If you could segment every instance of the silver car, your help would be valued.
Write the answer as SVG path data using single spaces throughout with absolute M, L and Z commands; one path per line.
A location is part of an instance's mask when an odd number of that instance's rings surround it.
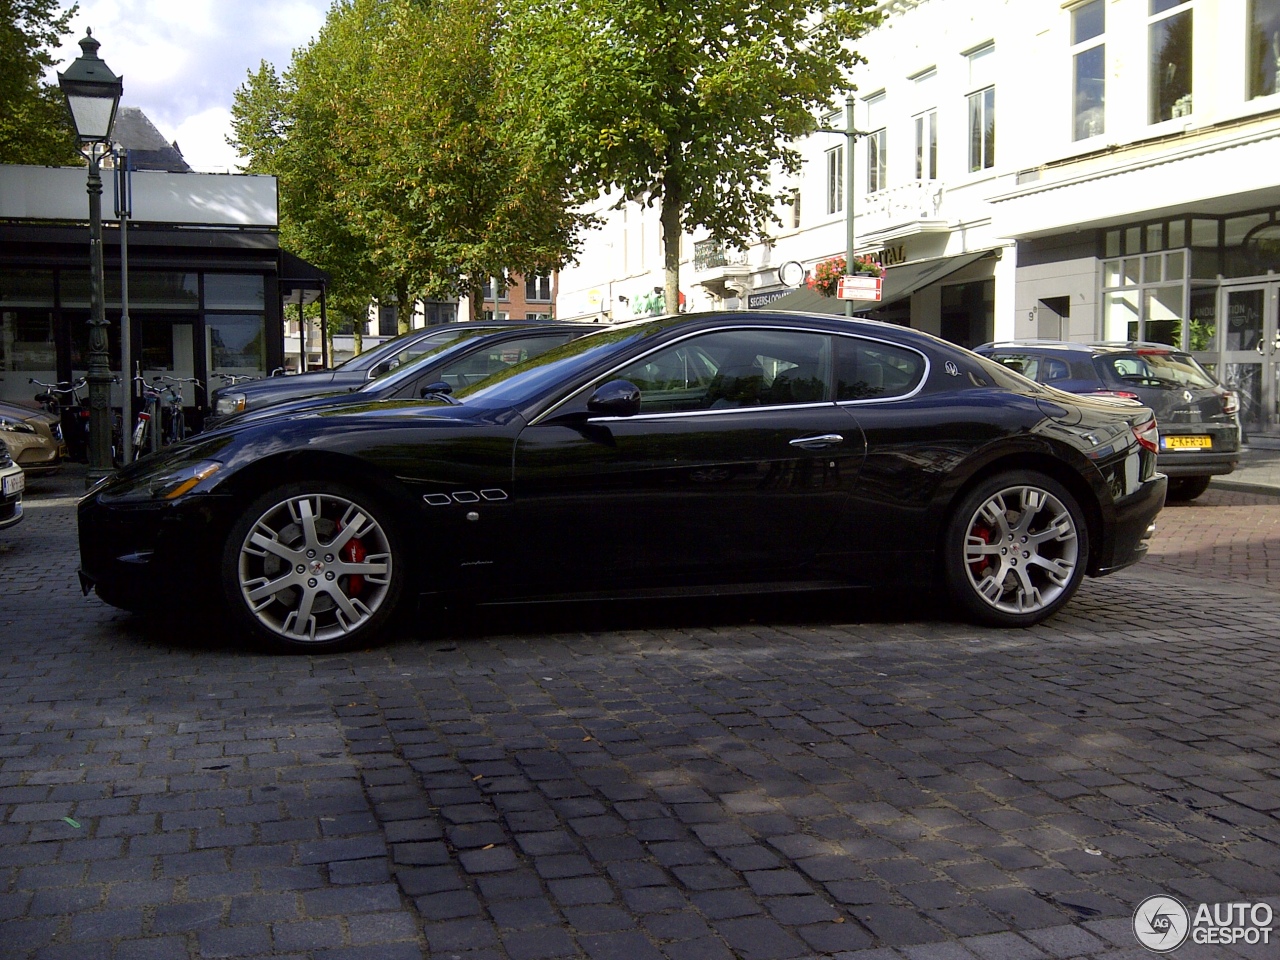
M 12 460 L 5 446 L 0 445 L 0 529 L 11 526 L 19 522 L 23 517 L 22 496 L 25 485 L 25 475 L 23 469 Z

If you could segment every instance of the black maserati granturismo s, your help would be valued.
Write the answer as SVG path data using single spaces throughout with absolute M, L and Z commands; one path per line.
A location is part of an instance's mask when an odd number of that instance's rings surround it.
M 372 642 L 416 602 L 462 604 L 915 585 L 944 588 L 961 614 L 984 624 L 1015 627 L 1037 623 L 1063 607 L 1087 575 L 1103 575 L 1141 559 L 1166 495 L 1167 479 L 1156 471 L 1157 426 L 1150 408 L 1058 392 L 930 334 L 876 322 L 784 313 L 726 312 L 662 318 L 606 328 L 459 389 L 443 382 L 414 398 L 369 400 L 358 395 L 213 430 L 138 461 L 93 487 L 78 505 L 82 585 L 106 602 L 132 611 L 221 609 L 244 631 L 281 649 L 328 650 Z

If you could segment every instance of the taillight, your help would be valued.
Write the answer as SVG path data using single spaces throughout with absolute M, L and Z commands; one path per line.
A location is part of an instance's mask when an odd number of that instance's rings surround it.
M 1223 413 L 1227 415 L 1234 415 L 1238 413 L 1239 409 L 1239 396 L 1236 391 L 1228 390 L 1222 396 Z
M 1144 423 L 1135 425 L 1132 428 L 1135 438 L 1142 447 L 1153 453 L 1158 453 L 1159 443 L 1159 434 L 1156 419 L 1153 417 Z

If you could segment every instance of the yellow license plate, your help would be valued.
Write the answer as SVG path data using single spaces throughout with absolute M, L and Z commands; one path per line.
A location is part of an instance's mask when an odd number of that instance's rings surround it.
M 1161 438 L 1165 449 L 1211 449 L 1212 443 L 1210 436 L 1196 435 L 1186 436 L 1166 436 Z

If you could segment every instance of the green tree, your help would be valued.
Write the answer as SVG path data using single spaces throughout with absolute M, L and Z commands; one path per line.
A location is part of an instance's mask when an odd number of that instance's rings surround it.
M 0 0 L 0 163 L 15 163 L 59 165 L 75 161 L 78 157 L 73 129 L 66 111 L 65 102 L 57 86 L 43 81 L 44 72 L 56 65 L 52 51 L 70 30 L 69 23 L 77 8 L 58 13 L 58 0 Z
M 502 100 L 494 79 L 494 44 L 505 28 L 494 0 L 337 0 L 318 38 L 296 53 L 282 80 L 260 69 L 237 94 L 235 147 L 281 178 L 282 237 L 292 237 L 300 253 L 332 273 L 354 271 L 370 296 L 401 305 L 401 325 L 409 323 L 409 305 L 422 296 L 449 297 L 468 291 L 476 311 L 484 278 L 506 272 L 545 272 L 559 268 L 573 252 L 573 237 L 585 218 L 569 209 L 566 184 L 523 142 L 511 136 L 512 103 Z
M 687 230 L 705 228 L 716 240 L 743 245 L 778 221 L 772 209 L 778 197 L 768 186 L 773 174 L 797 172 L 802 159 L 791 143 L 819 126 L 815 116 L 851 87 L 849 71 L 863 59 L 849 45 L 879 20 L 870 0 L 511 0 L 511 23 L 502 45 L 503 84 L 521 92 L 526 103 L 526 136 L 536 144 L 545 165 L 558 167 L 582 203 L 612 188 L 624 198 L 659 205 L 664 247 L 665 303 L 677 303 L 680 236 Z

